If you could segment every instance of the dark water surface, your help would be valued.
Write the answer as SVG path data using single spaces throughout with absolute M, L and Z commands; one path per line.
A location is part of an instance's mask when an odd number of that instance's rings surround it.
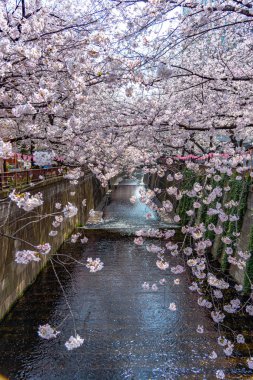
M 215 370 L 224 368 L 228 379 L 253 379 L 235 359 L 226 359 L 223 355 L 213 363 L 206 357 L 214 349 L 218 352 L 216 343 L 217 333 L 213 324 L 204 310 L 197 306 L 196 297 L 188 290 L 189 280 L 186 274 L 178 276 L 168 272 L 164 273 L 155 266 L 156 255 L 147 251 L 144 246 L 138 247 L 133 244 L 133 236 L 125 236 L 112 230 L 84 230 L 89 239 L 88 245 L 65 243 L 58 254 L 69 254 L 85 263 L 87 257 L 99 257 L 104 263 L 104 270 L 91 274 L 87 269 L 76 264 L 67 265 L 67 272 L 61 264 L 55 267 L 64 286 L 76 320 L 77 331 L 84 340 L 83 346 L 68 353 L 63 343 L 73 334 L 73 324 L 69 316 L 59 328 L 62 332 L 55 340 L 45 341 L 37 336 L 38 325 L 48 323 L 57 327 L 69 313 L 64 297 L 50 265 L 43 270 L 36 281 L 19 301 L 0 325 L 0 373 L 12 380 L 22 379 L 31 380 L 76 380 L 161 379 L 215 379 Z M 129 225 L 140 226 L 147 224 L 144 214 L 148 211 L 145 205 L 138 203 L 132 206 L 128 198 L 139 190 L 135 183 L 123 182 L 112 195 L 111 203 L 106 207 L 105 216 L 108 224 L 119 225 L 127 230 Z M 141 286 L 144 281 L 157 284 L 158 292 L 144 291 Z M 205 334 L 197 334 L 196 330 L 198 324 L 204 325 Z M 177 303 L 177 311 L 173 312 L 168 309 L 169 302 Z M 155 213 L 148 224 L 153 225 L 158 222 Z M 165 277 L 167 281 L 166 286 L 161 286 L 158 281 Z M 174 279 L 180 277 L 181 285 L 174 285 Z

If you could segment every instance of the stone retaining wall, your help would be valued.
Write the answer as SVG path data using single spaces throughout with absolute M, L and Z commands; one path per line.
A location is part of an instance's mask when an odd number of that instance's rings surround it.
M 95 209 L 105 193 L 105 189 L 102 188 L 99 183 L 93 176 L 89 174 L 79 181 L 79 185 L 73 186 L 66 180 L 61 177 L 49 180 L 40 185 L 37 185 L 29 190 L 32 193 L 42 192 L 44 203 L 42 207 L 36 209 L 32 212 L 28 213 L 21 210 L 12 202 L 6 201 L 0 203 L 0 223 L 2 226 L 8 216 L 8 224 L 5 223 L 4 232 L 10 235 L 14 233 L 16 237 L 36 245 L 48 242 L 52 245 L 51 254 L 57 251 L 66 238 L 71 234 L 75 227 L 85 224 L 90 209 Z M 23 241 L 0 237 L 0 318 L 2 318 L 17 299 L 24 291 L 36 278 L 41 269 L 44 267 L 48 258 L 46 257 L 39 262 L 33 262 L 27 265 L 18 264 L 14 261 L 15 257 L 15 250 L 31 249 Z M 70 219 L 66 219 L 57 230 L 59 231 L 57 237 L 52 237 L 48 236 L 49 232 L 56 229 L 52 226 L 53 216 L 47 216 L 41 219 L 40 215 L 47 215 L 57 211 L 54 206 L 56 202 L 66 205 L 68 201 L 74 204 L 78 207 L 78 214 L 74 217 Z M 81 204 L 83 199 L 87 199 L 87 206 L 82 208 Z M 71 196 L 70 192 L 76 192 Z M 36 220 L 36 222 L 30 222 Z
M 253 239 L 253 186 L 251 186 L 248 192 L 247 199 L 247 205 L 242 218 L 241 230 L 241 234 L 237 250 L 248 251 L 253 255 L 252 249 L 253 245 L 253 241 L 249 241 Z M 234 265 L 229 265 L 225 272 L 229 272 L 236 282 L 241 284 L 245 286 L 248 275 L 252 282 L 253 280 L 253 256 L 247 262 L 247 268 L 241 269 Z M 179 182 L 178 183 L 168 182 L 165 177 L 161 178 L 156 174 L 150 175 L 145 175 L 145 182 L 149 188 L 153 189 L 156 187 L 163 189 L 170 186 L 178 186 Z M 221 262 L 222 258 L 220 257 L 221 237 L 220 235 L 216 235 L 212 242 L 213 244 L 211 252 L 214 258 Z M 164 192 L 160 200 L 170 199 L 172 201 L 171 197 L 170 197 Z M 222 200 L 222 204 L 226 202 L 227 193 L 226 193 Z M 245 288 L 245 292 L 249 290 Z
M 249 190 L 249 194 L 248 195 L 246 212 L 245 212 L 242 225 L 240 240 L 238 246 L 238 251 L 251 251 L 250 246 L 252 245 L 250 241 L 252 232 L 253 224 L 253 187 L 251 186 Z M 245 284 L 245 270 L 240 269 L 234 266 L 230 266 L 230 272 L 232 276 L 236 279 L 236 281 L 242 284 Z M 247 267 L 247 272 L 249 272 L 249 264 L 252 264 L 252 258 L 248 260 Z M 252 281 L 253 279 L 250 275 Z M 252 256 L 253 252 L 251 252 Z

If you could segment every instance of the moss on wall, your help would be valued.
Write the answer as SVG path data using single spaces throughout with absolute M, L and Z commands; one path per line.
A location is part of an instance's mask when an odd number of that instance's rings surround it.
M 190 197 L 185 194 L 184 194 L 180 201 L 179 202 L 177 208 L 177 214 L 180 216 L 182 225 L 185 225 L 190 221 L 191 217 L 186 214 L 186 211 L 192 209 L 195 199 Z M 199 176 L 193 171 L 189 169 L 185 168 L 182 173 L 183 175 L 183 180 L 181 183 L 181 191 L 184 191 L 191 190 L 194 184 L 194 183 L 199 181 Z
M 242 182 L 236 179 L 236 175 L 233 175 L 227 184 L 231 187 L 230 188 L 229 196 L 227 200 L 228 202 L 232 200 L 239 203 L 238 206 L 234 206 L 230 211 L 230 214 L 234 215 L 238 215 L 239 219 L 237 222 L 233 222 L 229 221 L 224 224 L 224 236 L 229 237 L 233 243 L 236 243 L 236 238 L 235 233 L 241 230 L 244 216 L 246 211 L 247 205 L 248 192 L 249 192 L 250 179 L 247 175 Z M 221 268 L 224 272 L 229 268 L 229 264 L 227 260 L 228 257 L 225 251 L 226 245 L 221 242 L 221 247 L 219 247 L 219 251 L 217 257 L 221 256 Z
M 213 249 L 212 253 L 214 257 L 219 259 L 222 271 L 226 272 L 229 268 L 228 257 L 225 251 L 227 245 L 223 243 L 220 236 L 216 235 L 213 231 L 208 231 L 207 226 L 212 223 L 217 226 L 219 223 L 218 215 L 207 215 L 207 211 L 210 207 L 215 208 L 218 201 L 224 206 L 224 204 L 232 200 L 239 203 L 238 205 L 228 209 L 228 213 L 232 215 L 238 215 L 239 220 L 234 222 L 229 220 L 222 224 L 224 231 L 223 236 L 229 237 L 233 243 L 237 243 L 237 237 L 235 236 L 235 232 L 240 232 L 242 228 L 243 222 L 247 209 L 247 202 L 251 180 L 249 174 L 244 174 L 242 180 L 235 179 L 239 174 L 235 173 L 230 177 L 226 174 L 222 174 L 220 182 L 215 182 L 213 176 L 210 178 L 206 178 L 206 175 L 200 172 L 198 173 L 184 167 L 181 171 L 184 176 L 183 181 L 172 184 L 175 186 L 179 186 L 181 191 L 191 190 L 196 181 L 202 185 L 211 185 L 213 189 L 216 185 L 224 189 L 227 185 L 231 189 L 227 192 L 223 192 L 222 197 L 216 199 L 209 205 L 202 205 L 195 216 L 195 221 L 185 212 L 193 208 L 194 199 L 185 195 L 177 202 L 176 213 L 180 216 L 182 225 L 185 225 L 192 221 L 197 224 L 202 223 L 205 225 L 206 229 L 205 238 L 210 239 L 213 243 Z M 248 261 L 247 270 L 253 281 L 253 257 Z M 163 180 L 162 189 L 166 188 L 166 185 Z M 161 181 L 158 180 L 158 188 Z M 253 246 L 252 248 L 252 256 L 253 254 Z M 168 198 L 167 194 L 164 195 Z

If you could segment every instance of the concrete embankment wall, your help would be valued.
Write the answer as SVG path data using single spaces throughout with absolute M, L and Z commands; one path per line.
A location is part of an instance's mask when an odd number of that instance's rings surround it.
M 0 225 L 5 225 L 2 230 L 7 234 L 13 235 L 22 240 L 17 240 L 0 236 L 0 319 L 3 317 L 17 299 L 34 280 L 49 258 L 46 256 L 39 262 L 32 262 L 27 265 L 17 264 L 15 261 L 15 252 L 18 250 L 31 249 L 23 240 L 31 243 L 37 245 L 49 242 L 52 247 L 50 254 L 56 252 L 63 242 L 73 231 L 77 226 L 85 224 L 88 218 L 89 210 L 95 209 L 103 197 L 106 191 L 92 175 L 88 174 L 83 179 L 79 180 L 79 184 L 75 186 L 70 185 L 69 181 L 61 177 L 48 180 L 42 184 L 28 190 L 32 193 L 42 192 L 44 201 L 44 205 L 28 213 L 18 208 L 14 202 L 5 201 L 0 203 Z M 49 214 L 59 211 L 55 207 L 56 201 L 64 205 L 70 202 L 78 207 L 78 213 L 75 217 L 68 219 L 64 219 L 63 223 L 57 229 L 52 226 L 54 217 Z M 50 230 L 58 230 L 58 235 L 54 237 L 49 236 Z M 83 199 L 87 199 L 87 206 L 83 207 L 81 203 Z
M 221 240 L 221 235 L 215 235 L 211 233 L 206 237 L 211 240 L 213 244 L 211 252 L 212 256 L 220 262 L 221 268 L 224 273 L 230 273 L 236 282 L 242 284 L 245 292 L 250 292 L 250 282 L 253 282 L 253 187 L 249 185 L 249 178 L 245 178 L 241 181 L 234 181 L 231 185 L 231 191 L 227 193 L 219 200 L 223 205 L 231 199 L 238 201 L 239 205 L 234 213 L 240 215 L 240 220 L 236 223 L 241 234 L 236 251 L 247 251 L 251 253 L 251 257 L 248 259 L 246 267 L 242 268 L 228 263 L 228 258 L 225 250 L 226 246 Z M 161 178 L 156 174 L 150 174 L 145 176 L 145 182 L 149 188 L 153 189 L 156 187 L 164 190 L 160 196 L 161 200 L 170 199 L 172 202 L 172 198 L 166 193 L 165 189 L 171 186 L 176 186 L 180 188 L 184 187 L 183 182 L 177 181 L 168 182 L 166 179 L 166 175 Z M 206 211 L 202 208 L 197 214 L 194 220 L 190 221 L 193 223 L 204 223 L 206 227 L 211 222 L 217 224 L 207 216 Z M 235 223 L 225 223 L 223 227 L 225 228 L 225 235 L 231 237 L 234 241 Z M 175 203 L 175 197 L 173 203 L 179 214 L 180 214 L 180 201 Z M 185 209 L 182 214 L 185 214 L 185 210 L 190 209 L 189 204 L 183 205 Z M 183 219 L 182 223 L 186 225 L 189 221 Z M 240 260 L 239 254 L 236 254 L 236 258 Z M 193 176 L 193 182 L 197 180 Z
M 247 269 L 240 269 L 233 266 L 230 267 L 230 271 L 231 275 L 235 278 L 237 282 L 246 285 L 248 292 L 249 290 L 249 278 L 253 283 L 253 187 L 250 186 L 247 199 L 247 204 L 243 218 L 242 223 L 241 234 L 240 239 L 238 245 L 238 251 L 249 251 L 251 254 L 251 256 L 247 263 Z M 247 270 L 247 274 L 245 273 Z

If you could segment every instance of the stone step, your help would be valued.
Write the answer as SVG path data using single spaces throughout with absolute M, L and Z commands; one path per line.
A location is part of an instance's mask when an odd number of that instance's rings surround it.
M 103 222 L 103 212 L 101 211 L 94 211 L 93 215 L 90 215 L 88 221 L 87 220 L 87 225 L 94 224 L 98 224 Z

